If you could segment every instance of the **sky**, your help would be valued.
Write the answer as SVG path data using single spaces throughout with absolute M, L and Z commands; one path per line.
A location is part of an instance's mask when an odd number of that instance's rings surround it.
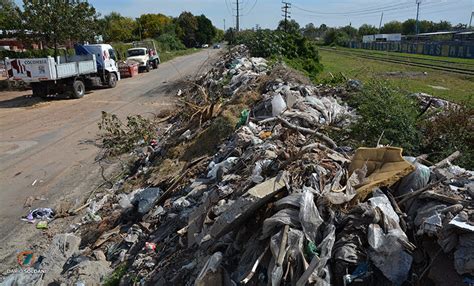
M 382 24 L 393 20 L 403 21 L 407 19 L 416 17 L 416 1 L 421 1 L 419 19 L 435 21 L 445 20 L 450 21 L 453 25 L 460 23 L 468 24 L 474 7 L 474 0 L 347 0 L 284 0 L 293 4 L 290 10 L 291 18 L 295 20 L 302 26 L 313 22 L 317 27 L 323 23 L 329 26 L 343 26 L 351 24 L 354 28 L 366 23 L 379 27 L 382 10 L 383 14 Z M 171 16 L 176 17 L 183 11 L 189 11 L 196 15 L 203 14 L 210 18 L 215 26 L 224 29 L 224 18 L 226 27 L 235 26 L 236 0 L 89 0 L 88 2 L 94 6 L 98 12 L 104 15 L 114 11 L 126 16 L 135 18 L 146 13 L 160 13 Z M 281 9 L 282 5 L 281 0 L 239 0 L 241 9 L 241 16 L 240 25 L 242 29 L 254 27 L 258 25 L 263 28 L 275 28 L 283 17 Z

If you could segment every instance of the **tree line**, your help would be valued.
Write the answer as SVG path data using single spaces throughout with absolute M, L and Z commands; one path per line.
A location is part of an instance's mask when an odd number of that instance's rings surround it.
M 303 27 L 300 27 L 299 23 L 294 20 L 288 21 L 280 21 L 277 27 L 277 30 L 284 31 L 291 34 L 298 33 L 309 39 L 323 41 L 326 45 L 334 44 L 343 46 L 348 42 L 354 40 L 362 40 L 363 35 L 371 35 L 380 33 L 384 34 L 399 33 L 406 35 L 416 35 L 416 19 L 409 19 L 403 22 L 397 21 L 391 21 L 384 24 L 380 29 L 372 25 L 364 24 L 357 28 L 353 27 L 349 25 L 341 27 L 330 27 L 325 24 L 322 24 L 318 27 L 311 23 L 308 24 Z M 466 29 L 466 24 L 461 24 L 453 25 L 447 21 L 442 21 L 436 22 L 424 20 L 419 21 L 419 33 L 425 33 L 441 31 L 459 30 Z M 232 33 L 236 31 L 227 31 L 227 34 Z
M 342 27 L 329 27 L 323 23 L 318 27 L 311 23 L 302 28 L 297 27 L 293 27 L 290 29 L 297 29 L 304 35 L 309 38 L 323 40 L 325 44 L 332 44 L 343 45 L 352 40 L 361 40 L 364 35 L 399 33 L 405 35 L 416 35 L 416 19 L 409 19 L 403 22 L 397 21 L 391 21 L 386 23 L 379 29 L 373 25 L 365 24 L 361 25 L 358 29 L 349 25 Z M 453 25 L 447 21 L 442 21 L 436 22 L 425 20 L 419 21 L 419 33 L 425 33 L 466 29 L 466 24 L 461 24 Z M 291 21 L 291 25 L 296 26 L 298 23 Z
M 170 50 L 175 50 L 194 47 L 204 44 L 209 44 L 223 37 L 224 32 L 214 27 L 210 19 L 203 15 L 196 16 L 189 12 L 183 12 L 177 17 L 172 17 L 161 14 L 144 14 L 135 19 L 123 16 L 116 12 L 101 16 L 91 4 L 85 1 L 57 1 L 53 0 L 39 1 L 24 0 L 21 10 L 13 0 L 0 0 L 0 23 L 1 37 L 17 37 L 28 43 L 41 43 L 44 48 L 53 48 L 57 50 L 58 46 L 70 43 L 83 42 L 95 42 L 98 35 L 102 36 L 104 42 L 127 42 L 149 38 L 156 39 L 163 44 L 164 48 Z

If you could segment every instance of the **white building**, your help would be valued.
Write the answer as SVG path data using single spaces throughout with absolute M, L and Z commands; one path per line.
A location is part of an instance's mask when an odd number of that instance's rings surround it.
M 380 42 L 400 42 L 401 40 L 402 35 L 398 33 L 399 34 L 383 34 L 367 35 L 363 36 L 363 40 L 362 38 L 363 43 Z

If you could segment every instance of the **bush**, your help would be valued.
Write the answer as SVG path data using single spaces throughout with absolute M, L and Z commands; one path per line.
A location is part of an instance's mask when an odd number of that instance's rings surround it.
M 350 42 L 350 38 L 348 34 L 344 31 L 337 29 L 331 28 L 333 29 L 328 30 L 324 36 L 324 44 L 326 45 L 330 45 L 345 46 Z
M 422 152 L 431 156 L 428 158 L 433 162 L 438 162 L 456 151 L 460 151 L 462 155 L 455 163 L 470 170 L 474 170 L 474 108 L 466 106 L 458 108 L 452 108 L 445 111 L 421 122 L 420 127 L 424 134 L 422 141 Z
M 386 145 L 399 146 L 405 149 L 405 153 L 411 154 L 415 154 L 419 151 L 420 141 L 420 132 L 417 126 L 418 109 L 416 104 L 412 99 L 408 98 L 404 92 L 392 86 L 388 82 L 380 81 L 373 81 L 366 84 L 362 92 L 353 96 L 349 101 L 350 105 L 356 108 L 360 118 L 350 128 L 350 137 L 357 141 L 356 145 L 371 147 L 375 147 L 380 137 L 380 144 Z
M 186 48 L 183 43 L 179 40 L 177 36 L 173 34 L 167 33 L 168 34 L 163 34 L 161 35 L 156 39 L 157 41 L 158 50 L 161 52 L 168 51 L 185 50 Z
M 236 42 L 239 44 L 245 44 L 249 49 L 252 56 L 277 59 L 286 61 L 292 67 L 305 72 L 309 76 L 313 78 L 322 70 L 322 66 L 319 62 L 319 57 L 316 44 L 299 34 L 292 34 L 281 31 L 260 30 L 256 31 L 247 30 L 239 33 L 236 38 Z
M 101 147 L 105 150 L 105 154 L 109 156 L 115 156 L 132 151 L 135 148 L 139 146 L 147 146 L 156 136 L 156 131 L 154 122 L 152 120 L 146 119 L 139 115 L 127 117 L 127 123 L 125 124 L 114 114 L 110 114 L 104 111 L 102 113 L 102 120 L 98 125 L 100 133 L 99 134 L 99 138 L 101 142 Z
M 128 49 L 132 48 L 132 44 L 130 43 L 123 43 L 119 42 L 117 43 L 113 43 L 111 44 L 116 52 L 119 60 L 126 60 L 127 54 L 128 53 L 126 53 Z

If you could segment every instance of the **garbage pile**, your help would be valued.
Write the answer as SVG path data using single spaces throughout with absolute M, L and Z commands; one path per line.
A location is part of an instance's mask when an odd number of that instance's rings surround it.
M 214 155 L 195 158 L 186 163 L 176 177 L 163 183 L 148 185 L 129 193 L 119 192 L 127 180 L 136 179 L 135 173 L 121 181 L 104 196 L 94 198 L 101 203 L 92 210 L 101 220 L 88 229 L 81 225 L 75 233 L 82 235 L 81 250 L 67 259 L 82 267 L 77 257 L 83 257 L 87 263 L 109 262 L 111 268 L 127 267 L 120 281 L 123 285 L 137 283 L 148 285 L 429 285 L 458 285 L 474 283 L 474 222 L 473 217 L 474 173 L 451 163 L 462 154 L 457 153 L 431 166 L 424 165 L 418 157 L 403 157 L 401 148 L 387 146 L 353 149 L 339 145 L 327 135 L 331 129 L 346 128 L 351 121 L 357 120 L 357 114 L 340 99 L 346 95 L 346 90 L 312 85 L 273 68 L 263 58 L 250 58 L 244 46 L 238 46 L 222 58 L 211 71 L 197 81 L 195 85 L 181 93 L 186 100 L 194 99 L 193 105 L 212 105 L 210 116 L 193 117 L 189 120 L 174 118 L 169 121 L 175 131 L 165 132 L 156 145 L 145 149 L 135 171 L 145 175 L 154 160 L 165 155 L 171 144 L 186 142 L 218 116 L 216 97 L 225 103 L 253 90 L 262 96 L 246 112 L 242 111 L 235 130 L 220 146 Z M 98 275 L 83 277 L 74 276 L 71 267 L 63 267 L 62 281 L 77 283 Z

